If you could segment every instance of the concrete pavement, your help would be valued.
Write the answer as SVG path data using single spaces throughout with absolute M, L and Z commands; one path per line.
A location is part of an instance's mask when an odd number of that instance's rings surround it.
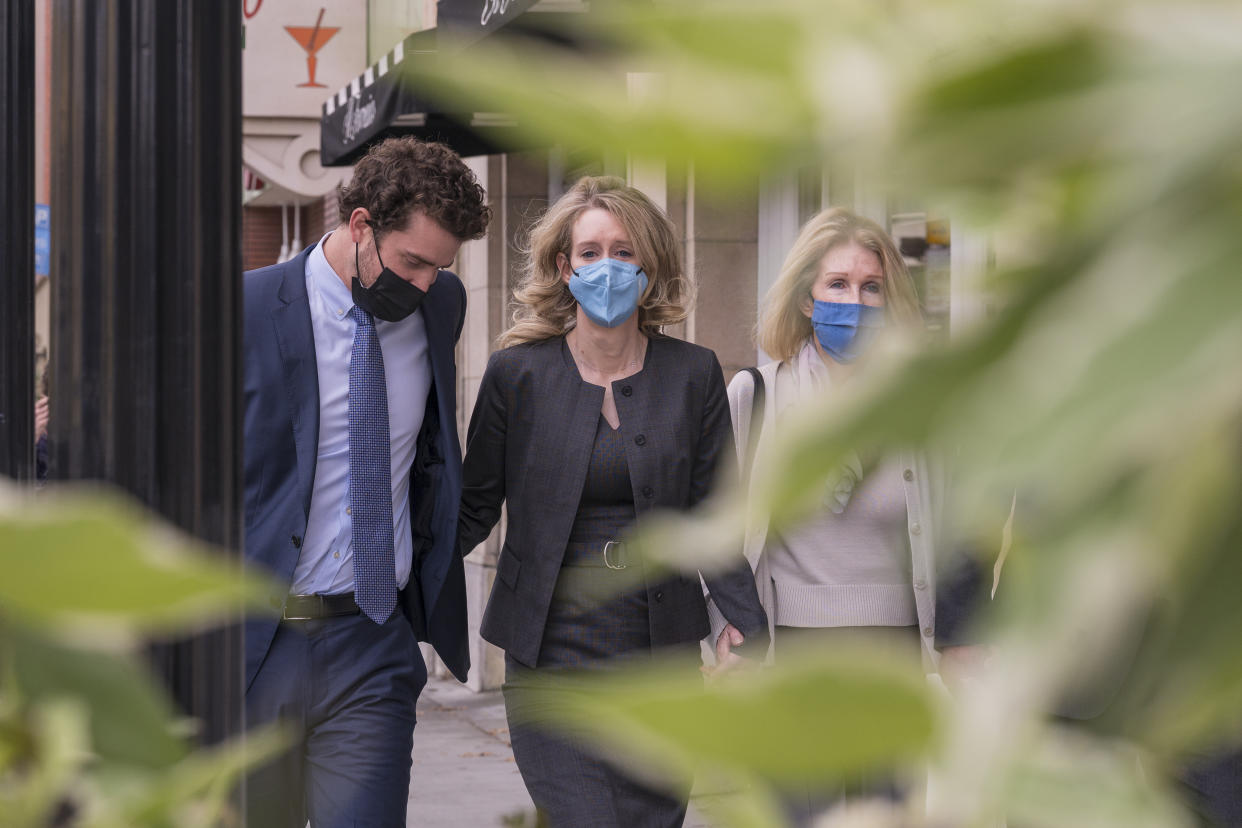
M 475 693 L 455 681 L 431 677 L 419 700 L 418 721 L 414 736 L 413 763 L 407 825 L 423 828 L 480 828 L 505 825 L 505 818 L 526 813 L 528 824 L 533 825 L 533 807 L 512 756 L 503 701 L 498 691 Z

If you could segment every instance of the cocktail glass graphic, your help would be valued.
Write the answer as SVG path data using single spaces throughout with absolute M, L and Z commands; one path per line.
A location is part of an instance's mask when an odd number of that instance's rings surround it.
M 308 81 L 297 85 L 300 88 L 306 87 L 327 88 L 324 84 L 317 83 L 315 79 L 317 61 L 316 54 L 319 49 L 339 31 L 341 27 L 323 27 L 321 23 L 326 9 L 321 7 L 316 24 L 312 27 L 304 26 L 285 26 L 286 31 L 298 42 L 307 53 Z

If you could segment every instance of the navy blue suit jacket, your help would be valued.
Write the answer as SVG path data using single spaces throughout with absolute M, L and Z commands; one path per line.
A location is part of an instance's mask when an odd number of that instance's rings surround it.
M 271 572 L 288 593 L 308 522 L 319 435 L 319 399 L 315 350 L 305 278 L 306 261 L 312 246 L 287 262 L 248 272 L 244 278 L 244 412 L 245 558 Z M 464 682 L 469 665 L 463 564 L 456 550 L 456 528 L 461 490 L 461 453 L 455 418 L 455 345 L 463 326 L 466 296 L 460 280 L 451 272 L 441 271 L 418 312 L 424 315 L 433 380 L 411 474 L 409 503 L 413 559 L 410 581 L 400 597 L 418 640 L 430 642 L 455 676 Z M 276 616 L 248 619 L 245 634 L 246 684 L 249 688 L 270 647 L 279 621 Z M 284 594 L 270 596 L 273 608 L 281 607 Z

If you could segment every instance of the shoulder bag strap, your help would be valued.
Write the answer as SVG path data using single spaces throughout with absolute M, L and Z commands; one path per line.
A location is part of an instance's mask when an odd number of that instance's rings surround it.
M 743 369 L 752 376 L 754 387 L 752 401 L 752 409 L 749 426 L 747 451 L 743 473 L 743 481 L 748 489 L 758 441 L 762 430 L 765 407 L 765 381 L 757 366 Z

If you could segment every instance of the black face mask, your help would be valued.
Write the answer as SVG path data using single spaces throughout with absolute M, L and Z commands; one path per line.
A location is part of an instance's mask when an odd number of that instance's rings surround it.
M 420 306 L 426 294 L 423 290 L 404 280 L 384 265 L 379 255 L 378 246 L 376 241 L 376 255 L 382 269 L 376 280 L 369 288 L 362 285 L 357 274 L 358 270 L 358 244 L 355 245 L 355 256 L 356 272 L 353 278 L 351 293 L 355 304 L 367 312 L 374 318 L 391 322 L 401 321 L 416 311 Z

